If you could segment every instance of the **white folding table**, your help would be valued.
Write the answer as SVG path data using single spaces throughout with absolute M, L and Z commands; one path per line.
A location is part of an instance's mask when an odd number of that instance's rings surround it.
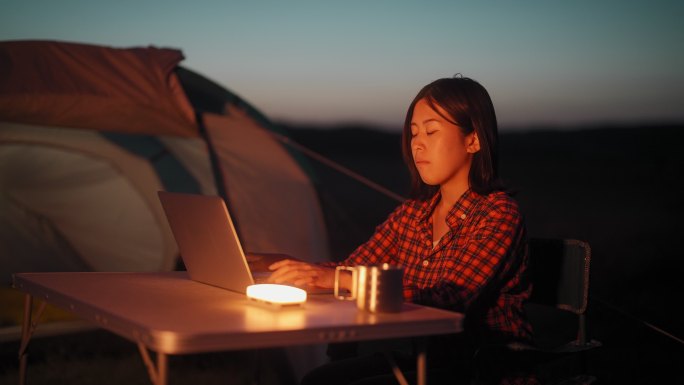
M 185 272 L 147 273 L 75 272 L 70 273 L 18 273 L 13 276 L 13 286 L 26 294 L 21 346 L 19 351 L 20 363 L 20 383 L 25 382 L 26 366 L 26 349 L 46 302 L 55 305 L 137 344 L 147 367 L 152 383 L 162 385 L 167 384 L 167 355 L 174 355 L 278 347 L 286 346 L 424 336 L 462 332 L 462 314 L 406 303 L 400 313 L 374 314 L 357 310 L 353 302 L 335 300 L 331 295 L 311 295 L 303 306 L 278 308 L 256 303 L 240 294 L 190 280 Z M 420 345 L 417 361 L 418 383 L 426 384 L 425 361 L 425 345 Z M 31 314 L 33 299 L 43 302 L 35 314 Z M 395 373 L 400 381 L 406 381 L 395 366 Z M 156 364 L 152 358 L 150 351 L 156 352 Z

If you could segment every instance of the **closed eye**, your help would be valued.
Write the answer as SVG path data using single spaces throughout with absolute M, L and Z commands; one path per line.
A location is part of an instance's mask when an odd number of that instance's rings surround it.
M 441 122 L 435 119 L 430 119 L 425 122 L 425 131 L 427 135 L 431 135 L 439 131 L 441 127 Z

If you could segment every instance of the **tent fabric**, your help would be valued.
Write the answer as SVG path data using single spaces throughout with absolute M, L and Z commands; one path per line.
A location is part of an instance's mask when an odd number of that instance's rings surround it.
M 59 129 L 0 122 L 0 197 L 3 201 L 5 221 L 2 226 L 14 230 L 15 237 L 2 236 L 0 250 L 12 250 L 12 255 L 2 255 L 2 280 L 9 283 L 11 272 L 52 270 L 55 264 L 53 257 L 63 261 L 60 270 L 77 268 L 100 271 L 150 271 L 169 270 L 174 266 L 178 251 L 156 194 L 162 187 L 154 170 L 147 161 L 131 154 L 112 144 L 94 131 L 64 128 Z M 55 254 L 36 254 L 36 249 L 50 249 Z M 73 255 L 73 251 L 78 255 L 78 261 Z
M 70 43 L 29 41 L 21 42 L 0 42 L 0 231 L 0 282 L 8 282 L 11 272 L 83 270 L 108 271 L 165 271 L 175 268 L 179 254 L 156 194 L 160 190 L 224 195 L 233 214 L 247 251 L 285 253 L 312 261 L 329 259 L 323 214 L 310 178 L 290 153 L 268 133 L 272 125 L 257 110 L 226 89 L 178 65 L 183 53 L 176 50 L 148 48 L 118 49 Z M 194 117 L 204 113 L 204 105 L 216 110 L 219 114 L 205 114 L 206 131 L 201 134 Z M 246 114 L 224 109 L 238 102 Z
M 207 134 L 219 160 L 219 167 L 226 185 L 229 209 L 237 218 L 237 228 L 245 249 L 249 252 L 283 253 L 313 261 L 329 260 L 323 215 L 318 205 L 310 205 L 318 199 L 316 193 L 307 176 L 279 143 L 244 112 L 230 105 L 226 115 L 204 114 L 203 118 Z
M 168 149 L 159 136 L 122 134 L 124 133 L 100 132 L 103 137 L 132 154 L 148 160 L 155 170 L 163 185 L 165 190 L 189 193 L 199 193 L 201 189 L 193 176 L 173 154 Z
M 174 69 L 183 58 L 181 51 L 154 47 L 121 49 L 75 43 L 40 41 L 12 41 L 0 43 L 0 117 L 7 121 L 121 132 L 191 136 L 197 136 L 198 132 L 192 108 L 173 73 Z
M 156 193 L 188 188 L 175 183 L 182 179 L 204 194 L 222 194 L 226 198 L 247 251 L 284 253 L 313 261 L 328 260 L 327 240 L 322 211 L 310 178 L 297 160 L 268 133 L 275 128 L 263 115 L 232 92 L 191 71 L 178 66 L 184 55 L 179 50 L 150 47 L 125 49 L 52 41 L 0 42 L 0 283 L 7 284 L 13 272 L 86 270 L 105 271 L 165 271 L 173 269 L 178 258 L 178 251 Z M 288 350 L 298 376 L 320 363 L 322 346 Z M 201 133 L 195 117 L 202 116 L 205 130 Z M 239 105 L 245 113 L 235 109 L 227 106 Z M 178 179 L 170 184 L 168 176 Z
M 197 138 L 190 138 L 167 136 L 157 137 L 165 147 L 168 152 L 175 157 L 192 176 L 199 187 L 201 193 L 207 195 L 218 195 L 216 184 L 212 170 L 207 143 L 203 139 Z

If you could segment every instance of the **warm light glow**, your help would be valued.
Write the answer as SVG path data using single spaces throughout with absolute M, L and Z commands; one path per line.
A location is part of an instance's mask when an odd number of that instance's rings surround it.
M 306 311 L 300 303 L 295 305 L 281 305 L 245 306 L 245 311 L 244 326 L 246 330 L 253 331 L 261 331 L 277 329 L 282 330 L 288 330 L 301 329 L 306 326 Z
M 291 305 L 300 304 L 306 301 L 307 295 L 306 291 L 295 287 L 285 285 L 273 284 L 255 284 L 247 287 L 246 294 L 248 298 L 269 303 L 281 305 Z

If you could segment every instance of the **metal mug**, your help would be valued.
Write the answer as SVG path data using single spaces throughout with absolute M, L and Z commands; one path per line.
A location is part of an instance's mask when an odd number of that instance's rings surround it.
M 385 263 L 379 266 L 337 266 L 335 271 L 334 290 L 334 294 L 337 299 L 346 300 L 355 300 L 359 310 L 363 310 L 371 312 L 400 312 L 403 304 L 403 268 L 395 266 L 391 266 Z M 352 274 L 352 287 L 348 295 L 341 294 L 339 284 L 341 271 L 350 271 Z

